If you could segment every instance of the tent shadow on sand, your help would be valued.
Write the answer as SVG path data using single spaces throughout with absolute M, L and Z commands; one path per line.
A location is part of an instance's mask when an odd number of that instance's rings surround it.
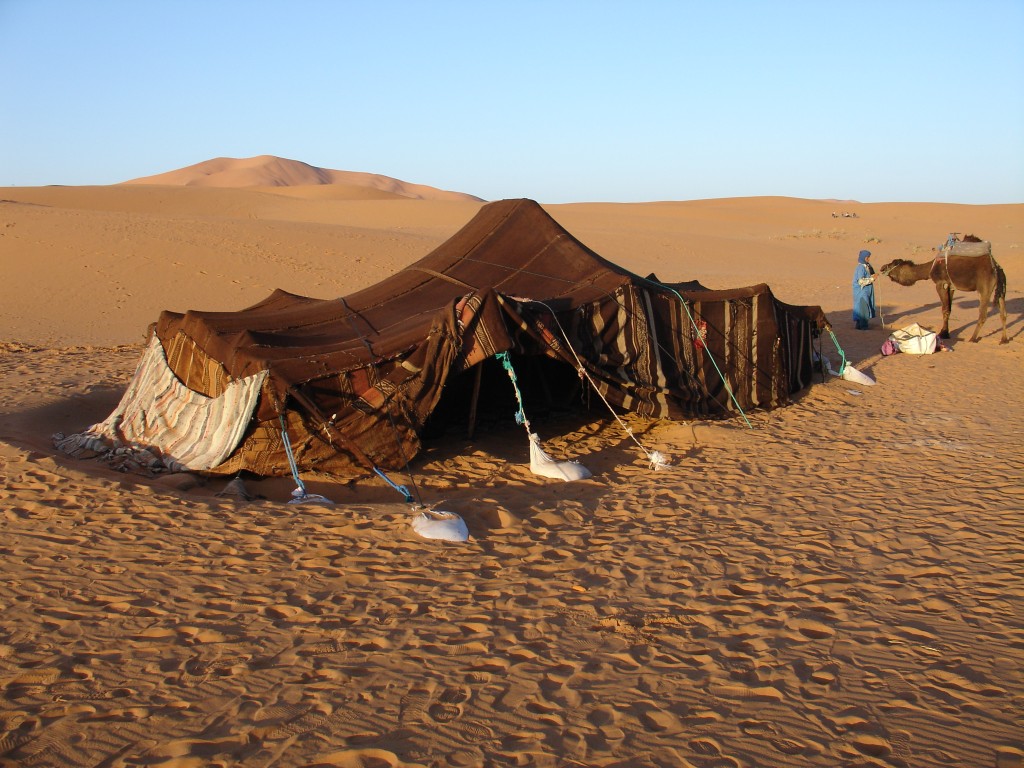
M 32 449 L 42 449 L 52 454 L 53 445 L 49 435 L 68 428 L 69 424 L 88 424 L 105 418 L 117 405 L 124 393 L 124 385 L 99 384 L 89 386 L 87 391 L 32 407 L 10 410 L 6 407 L 0 409 L 0 417 L 3 421 L 0 437 L 6 439 L 10 436 L 13 443 Z M 67 464 L 68 457 L 58 451 L 54 457 Z

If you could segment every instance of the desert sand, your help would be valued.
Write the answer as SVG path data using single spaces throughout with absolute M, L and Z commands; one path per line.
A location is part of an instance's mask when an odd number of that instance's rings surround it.
M 878 383 L 870 387 L 828 377 L 781 409 L 726 421 L 656 422 L 626 419 L 643 446 L 667 454 L 672 466 L 656 472 L 612 417 L 535 422 L 550 454 L 583 462 L 595 477 L 563 484 L 529 474 L 526 435 L 512 420 L 431 441 L 408 477 L 427 503 L 462 515 L 472 535 L 465 544 L 424 540 L 412 532 L 410 507 L 379 479 L 345 485 L 310 476 L 306 484 L 335 505 L 288 506 L 291 480 L 245 479 L 253 500 L 222 494 L 226 480 L 118 474 L 99 462 L 67 458 L 53 449 L 51 434 L 73 432 L 107 417 L 133 373 L 149 325 L 162 309 L 240 309 L 280 288 L 321 298 L 351 293 L 426 254 L 469 220 L 482 204 L 467 196 L 407 194 L 349 178 L 281 186 L 245 167 L 240 180 L 203 185 L 175 179 L 108 187 L 0 188 L 0 611 L 0 766 L 372 766 L 1015 767 L 1024 766 L 1024 465 L 1024 205 L 871 204 L 779 198 L 545 206 L 581 242 L 638 273 L 726 288 L 768 282 L 783 302 L 822 305 L 849 360 Z M 1010 344 L 999 345 L 999 317 L 992 311 L 979 344 L 967 342 L 977 319 L 977 294 L 957 294 L 948 351 L 926 356 L 879 354 L 890 330 L 914 323 L 938 329 L 940 310 L 931 284 L 878 283 L 885 327 L 853 331 L 850 283 L 859 249 L 871 249 L 876 268 L 896 256 L 925 261 L 950 230 L 983 236 L 1007 273 Z

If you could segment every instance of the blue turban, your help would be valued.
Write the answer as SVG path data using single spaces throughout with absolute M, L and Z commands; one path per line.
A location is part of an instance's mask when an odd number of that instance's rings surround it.
M 865 263 L 867 259 L 871 254 L 871 252 L 867 250 L 860 250 L 858 257 L 858 263 L 861 264 Z

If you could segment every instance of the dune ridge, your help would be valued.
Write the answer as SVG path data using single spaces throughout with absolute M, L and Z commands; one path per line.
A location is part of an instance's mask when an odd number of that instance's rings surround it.
M 443 190 L 426 185 L 410 183 L 379 174 L 325 169 L 302 162 L 270 155 L 261 155 L 248 158 L 219 157 L 197 163 L 183 168 L 120 182 L 127 185 L 159 185 L 232 188 L 265 187 L 278 192 L 280 188 L 325 186 L 348 187 L 375 191 L 383 196 L 392 195 L 399 198 L 441 200 L 462 200 L 481 201 L 476 197 L 468 194 Z M 355 196 L 355 191 L 348 191 L 349 196 Z
M 54 451 L 50 435 L 80 429 L 109 415 L 132 375 L 147 327 L 162 309 L 239 309 L 280 288 L 325 298 L 355 291 L 426 254 L 473 217 L 479 201 L 379 198 L 380 190 L 348 187 L 351 197 L 310 194 L 333 185 L 231 187 L 133 184 L 107 187 L 0 188 L 0 477 L 0 767 L 401 766 L 923 768 L 1024 766 L 1024 586 L 1020 534 L 1024 504 L 1024 379 L 1024 206 L 842 203 L 859 217 L 832 220 L 834 202 L 779 198 L 546 206 L 558 221 L 596 252 L 637 272 L 724 288 L 766 281 L 784 302 L 822 304 L 849 359 L 878 382 L 872 388 L 829 377 L 782 409 L 727 421 L 651 422 L 629 416 L 625 424 L 645 447 L 667 453 L 672 467 L 655 473 L 619 423 L 600 412 L 530 415 L 550 455 L 582 461 L 594 477 L 565 485 L 530 474 L 527 437 L 510 415 L 481 422 L 473 440 L 456 427 L 433 439 L 403 481 L 428 503 L 461 514 L 472 534 L 463 546 L 419 539 L 409 525 L 413 511 L 382 481 L 340 484 L 322 475 L 303 479 L 335 506 L 289 506 L 292 479 L 242 478 L 252 499 L 225 493 L 228 479 L 121 473 L 96 460 L 73 460 Z M 990 316 L 980 343 L 967 343 L 978 313 L 976 294 L 957 294 L 949 351 L 925 357 L 879 354 L 888 330 L 852 331 L 849 287 L 858 250 L 924 260 L 951 229 L 985 236 L 1007 275 L 1011 343 L 999 346 L 998 317 Z M 934 289 L 878 284 L 887 326 L 939 323 Z

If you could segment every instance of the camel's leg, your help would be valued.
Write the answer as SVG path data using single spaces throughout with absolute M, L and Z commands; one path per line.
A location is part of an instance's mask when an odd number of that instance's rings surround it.
M 990 286 L 988 291 L 983 288 L 979 291 L 979 318 L 974 332 L 970 340 L 972 342 L 977 342 L 981 335 L 982 330 L 986 322 L 993 289 Z
M 943 321 L 939 336 L 943 339 L 950 339 L 948 327 L 952 301 L 952 291 L 941 283 L 936 283 L 936 288 L 940 302 Z
M 1006 314 L 1005 297 L 999 297 L 998 303 L 1002 325 L 1002 337 L 999 344 L 1006 344 L 1009 340 L 1007 335 Z

